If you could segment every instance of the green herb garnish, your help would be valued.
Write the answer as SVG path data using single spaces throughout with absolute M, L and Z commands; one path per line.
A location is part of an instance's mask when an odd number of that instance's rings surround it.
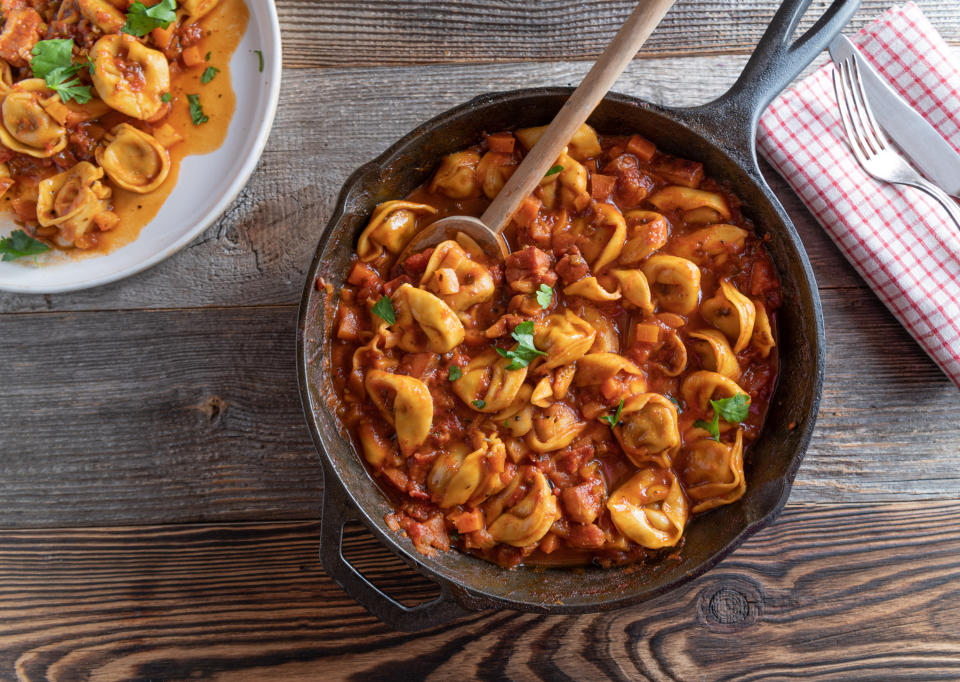
M 205 115 L 202 107 L 199 101 L 199 96 L 195 94 L 188 94 L 187 97 L 192 121 L 195 126 L 205 123 L 209 120 L 209 116 Z
M 161 2 L 148 8 L 141 2 L 134 2 L 130 7 L 126 15 L 126 24 L 121 28 L 121 32 L 140 37 L 144 36 L 153 30 L 159 28 L 167 29 L 176 19 L 175 11 L 177 7 L 176 0 L 161 0 Z
M 205 61 L 210 61 L 212 55 L 212 51 L 208 51 L 205 56 Z
M 535 358 L 547 354 L 535 347 L 533 336 L 534 328 L 534 322 L 529 320 L 520 323 L 515 327 L 511 335 L 513 339 L 517 341 L 517 347 L 512 350 L 507 350 L 497 347 L 496 351 L 502 357 L 512 359 L 506 370 L 517 370 L 526 366 Z
M 542 309 L 547 309 L 552 301 L 553 295 L 553 289 L 545 284 L 541 284 L 536 292 L 536 300 Z
M 714 441 L 719 442 L 719 422 L 720 418 L 729 423 L 736 424 L 745 420 L 749 413 L 750 397 L 743 393 L 739 393 L 731 397 L 718 400 L 711 400 L 710 403 L 714 411 L 712 421 L 696 420 L 693 427 L 701 428 L 709 432 Z
M 264 70 L 264 58 L 263 54 L 261 50 L 254 50 L 253 52 L 258 56 L 259 62 L 259 71 L 261 74 Z
M 201 77 L 201 82 L 205 84 L 209 83 L 216 75 L 220 70 L 212 66 L 208 66 L 204 71 Z
M 389 324 L 394 324 L 396 320 L 395 313 L 391 300 L 388 296 L 384 296 L 376 302 L 372 308 L 372 312 Z
M 558 164 L 552 167 L 545 173 L 545 178 L 559 173 L 564 170 L 564 166 Z
M 22 230 L 16 230 L 7 237 L 0 239 L 0 253 L 2 253 L 2 261 L 12 261 L 22 257 L 40 254 L 51 250 L 48 245 L 32 237 Z
M 459 380 L 462 376 L 462 371 L 459 366 L 451 365 L 448 371 L 448 377 L 449 381 L 453 382 Z
M 477 399 L 477 400 L 472 401 L 472 404 L 479 409 L 483 409 L 487 406 L 486 405 L 485 401 L 481 399 Z
M 168 103 L 172 100 L 172 96 L 170 92 L 165 92 L 161 97 L 162 102 L 167 103 Z
M 74 64 L 72 55 L 74 44 L 72 39 L 39 40 L 32 49 L 31 69 L 35 77 L 44 79 L 47 87 L 57 93 L 63 102 L 74 100 L 81 104 L 88 102 L 91 98 L 91 87 L 83 84 L 75 75 L 81 70 L 87 67 L 87 64 Z
M 615 412 L 614 415 L 609 415 L 601 418 L 602 421 L 606 421 L 612 429 L 619 424 L 621 413 L 624 405 L 624 401 L 625 400 L 621 399 Z

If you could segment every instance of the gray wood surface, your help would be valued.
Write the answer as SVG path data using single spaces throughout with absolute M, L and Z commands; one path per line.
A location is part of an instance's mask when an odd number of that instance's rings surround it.
M 791 676 L 955 679 L 959 673 L 957 574 L 960 431 L 958 392 L 870 292 L 781 179 L 764 169 L 802 236 L 820 284 L 827 330 L 827 376 L 817 429 L 784 517 L 699 581 L 648 606 L 596 617 L 549 618 L 508 613 L 481 614 L 419 636 L 392 634 L 343 594 L 318 568 L 316 549 L 322 475 L 300 412 L 294 364 L 296 307 L 307 266 L 345 177 L 420 122 L 479 93 L 535 85 L 575 85 L 633 2 L 625 0 L 452 0 L 448 2 L 278 0 L 285 41 L 285 78 L 276 125 L 255 176 L 226 214 L 190 246 L 160 265 L 123 282 L 85 292 L 50 296 L 0 295 L 0 675 L 0 680 L 155 679 L 293 680 L 358 676 L 382 680 L 401 669 L 416 677 L 680 679 Z M 616 89 L 675 106 L 706 102 L 732 84 L 777 1 L 681 0 Z M 359 536 L 353 548 L 358 564 L 412 599 L 430 589 Z M 954 0 L 918 2 L 951 45 L 960 62 L 960 9 Z M 865 0 L 854 27 L 874 16 L 887 2 Z

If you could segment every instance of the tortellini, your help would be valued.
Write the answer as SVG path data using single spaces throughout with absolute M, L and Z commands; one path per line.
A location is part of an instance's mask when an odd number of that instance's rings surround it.
M 532 430 L 527 434 L 525 441 L 528 447 L 533 451 L 543 453 L 555 451 L 568 446 L 581 432 L 586 426 L 585 422 L 580 421 L 576 410 L 562 403 L 555 403 L 533 418 Z
M 559 516 L 559 511 L 557 501 L 544 474 L 531 467 L 524 467 L 520 474 L 514 477 L 505 489 L 485 504 L 484 509 L 488 532 L 494 540 L 517 547 L 528 547 L 539 541 L 548 531 Z
M 591 223 L 581 226 L 581 234 L 577 243 L 587 260 L 591 262 L 591 270 L 596 273 L 600 272 L 618 258 L 626 241 L 627 229 L 624 217 L 615 206 L 605 203 L 596 203 L 594 209 L 595 213 Z
M 127 21 L 124 13 L 119 10 L 106 0 L 75 0 L 77 8 L 88 21 L 95 25 L 104 33 L 119 33 Z
M 588 300 L 598 302 L 619 300 L 622 296 L 619 288 L 613 292 L 607 291 L 599 282 L 595 276 L 590 276 L 579 280 L 565 287 L 563 291 L 566 296 L 578 296 Z
M 715 192 L 674 185 L 666 187 L 652 195 L 647 200 L 662 211 L 678 210 L 685 211 L 691 211 L 703 208 L 711 209 L 725 220 L 729 220 L 732 214 L 723 196 Z
M 38 223 L 45 227 L 57 226 L 59 231 L 54 240 L 62 247 L 82 246 L 82 237 L 99 221 L 105 227 L 114 225 L 116 216 L 112 213 L 109 202 L 111 190 L 100 182 L 103 176 L 103 170 L 87 162 L 80 162 L 69 170 L 41 181 L 38 189 L 37 212 Z
M 700 291 L 700 271 L 696 264 L 684 258 L 663 254 L 654 254 L 644 263 L 642 270 L 650 285 L 654 300 L 664 310 L 684 315 L 689 314 L 695 310 L 699 301 Z
M 613 352 L 594 352 L 584 356 L 578 361 L 574 382 L 578 386 L 602 385 L 622 374 L 624 378 L 628 377 L 632 386 L 639 386 L 639 393 L 646 389 L 642 371 L 637 365 L 625 357 Z
M 746 393 L 736 382 L 716 372 L 701 370 L 687 376 L 681 387 L 681 393 L 688 407 L 705 414 L 710 411 L 710 400 L 715 399 L 730 398 L 738 394 Z
M 427 480 L 427 486 L 435 502 L 442 508 L 450 508 L 459 505 L 478 506 L 490 496 L 500 491 L 506 483 L 502 478 L 506 465 L 506 450 L 503 443 L 496 435 L 482 438 L 481 446 L 469 453 L 463 443 L 453 443 L 450 449 L 440 453 L 433 465 Z
M 759 352 L 761 357 L 767 358 L 772 350 L 776 345 L 769 317 L 763 304 L 759 301 L 755 303 L 756 319 L 751 343 Z
M 670 231 L 669 223 L 661 213 L 638 209 L 629 211 L 624 216 L 627 227 L 627 238 L 619 256 L 619 262 L 625 265 L 637 265 L 651 254 L 665 246 L 669 237 Z
M 743 431 L 738 429 L 734 443 L 730 444 L 708 439 L 697 440 L 685 448 L 679 461 L 678 469 L 687 494 L 692 502 L 692 513 L 698 513 L 733 502 L 741 497 L 746 490 L 746 482 L 743 468 Z
M 379 370 L 371 370 L 367 375 L 365 386 L 371 400 L 396 430 L 398 443 L 402 452 L 407 455 L 412 452 L 425 441 L 429 434 L 433 419 L 433 401 L 427 386 L 419 380 L 405 375 L 393 374 Z
M 51 157 L 64 149 L 68 141 L 66 129 L 44 108 L 44 102 L 51 97 L 57 97 L 47 89 L 44 79 L 28 79 L 19 82 L 11 87 L 0 86 L 3 97 L 0 107 L 0 140 L 8 149 L 37 158 Z
M 588 175 L 586 168 L 564 152 L 557 160 L 556 164 L 561 170 L 557 173 L 546 175 L 540 182 L 540 194 L 543 199 L 543 204 L 548 208 L 555 208 L 558 198 L 563 208 L 572 211 L 580 211 L 590 204 L 591 196 L 587 189 Z
M 151 135 L 123 122 L 115 127 L 96 150 L 96 160 L 113 182 L 124 189 L 141 194 L 152 192 L 164 182 L 170 170 L 170 159 L 168 151 Z
M 404 350 L 411 352 L 427 350 L 437 353 L 446 353 L 461 343 L 465 336 L 465 330 L 462 323 L 453 310 L 439 298 L 431 293 L 408 284 L 404 284 L 396 290 L 391 298 L 394 306 L 396 319 L 394 326 L 400 333 L 397 345 Z
M 98 39 L 91 51 L 94 67 L 92 74 L 92 81 L 101 99 L 111 107 L 133 118 L 148 121 L 159 114 L 165 105 L 161 97 L 170 91 L 170 76 L 168 62 L 163 53 L 147 47 L 128 34 L 110 34 Z
M 625 536 L 642 546 L 651 549 L 675 546 L 681 537 L 689 515 L 688 505 L 676 476 L 669 470 L 647 468 L 640 471 L 613 492 L 606 505 L 615 526 Z
M 513 162 L 512 154 L 489 151 L 479 160 L 476 171 L 480 181 L 483 192 L 487 198 L 491 199 L 495 198 L 516 168 Z
M 716 329 L 703 329 L 696 332 L 691 332 L 690 337 L 694 340 L 692 344 L 701 361 L 702 366 L 707 370 L 716 372 L 728 378 L 735 380 L 739 378 L 741 371 L 736 355 L 730 346 L 725 335 Z
M 542 321 L 537 323 L 534 337 L 536 348 L 548 354 L 543 365 L 544 369 L 551 369 L 574 362 L 587 353 L 593 344 L 596 336 L 596 330 L 590 324 L 568 309 L 561 313 L 551 314 Z
M 440 193 L 451 199 L 463 199 L 478 196 L 481 190 L 480 183 L 476 170 L 480 160 L 479 154 L 474 151 L 469 150 L 448 155 L 442 159 L 440 167 L 436 172 L 430 186 L 430 191 Z
M 492 348 L 474 357 L 462 371 L 462 376 L 452 383 L 453 391 L 468 405 L 474 410 L 487 413 L 498 412 L 511 406 L 525 380 L 527 373 L 527 366 L 514 370 L 508 370 L 507 366 L 513 361 L 500 357 Z
M 475 304 L 484 302 L 492 298 L 495 288 L 493 277 L 486 266 L 471 259 L 457 241 L 448 240 L 439 244 L 433 251 L 421 280 L 421 286 L 433 292 L 453 310 L 457 312 L 463 311 Z
M 724 279 L 714 297 L 703 302 L 701 309 L 702 316 L 725 334 L 733 344 L 734 353 L 738 353 L 749 344 L 753 333 L 756 317 L 756 309 L 753 302 L 738 291 L 734 285 Z
M 686 347 L 675 329 L 661 330 L 657 344 L 651 358 L 651 363 L 661 371 L 664 375 L 673 377 L 679 375 L 687 368 L 688 360 L 688 355 Z
M 671 250 L 674 254 L 688 259 L 700 265 L 705 265 L 712 261 L 718 264 L 725 262 L 727 256 L 743 252 L 748 232 L 737 226 L 726 224 L 714 224 L 677 238 L 671 246 Z
M 614 434 L 626 454 L 633 463 L 640 466 L 654 459 L 664 466 L 669 466 L 671 454 L 680 446 L 681 440 L 678 424 L 678 413 L 676 405 L 663 395 L 656 393 L 645 393 L 626 400 L 621 411 L 619 423 L 614 426 Z
M 369 222 L 359 237 L 357 249 L 357 255 L 362 262 L 369 262 L 377 260 L 386 252 L 393 256 L 398 255 L 417 231 L 417 214 L 437 214 L 437 209 L 429 205 L 399 200 L 380 203 L 374 211 Z
M 654 308 L 651 291 L 646 277 L 640 269 L 614 269 L 610 273 L 620 286 L 620 291 L 624 299 L 637 308 L 645 315 L 652 315 Z
M 180 0 L 179 6 L 184 9 L 193 21 L 200 19 L 214 9 L 218 5 L 220 0 Z
M 596 131 L 590 125 L 582 124 L 570 140 L 567 147 L 569 155 L 575 159 L 582 162 L 589 158 L 599 155 L 601 151 L 600 145 Z M 546 130 L 548 125 L 515 130 L 515 136 L 527 150 L 532 149 L 535 144 Z

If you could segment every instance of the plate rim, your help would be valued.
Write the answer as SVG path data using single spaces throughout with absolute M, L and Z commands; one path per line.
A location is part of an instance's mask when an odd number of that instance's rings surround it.
M 23 294 L 57 294 L 91 289 L 131 277 L 152 267 L 175 255 L 222 217 L 228 208 L 240 194 L 251 178 L 261 158 L 270 135 L 278 108 L 282 74 L 282 40 L 278 13 L 275 0 L 268 0 L 266 7 L 270 35 L 275 46 L 275 57 L 267 60 L 270 65 L 267 76 L 270 80 L 267 92 L 267 111 L 257 130 L 252 151 L 243 161 L 239 172 L 219 200 L 192 229 L 176 240 L 148 257 L 119 270 L 82 281 L 55 286 L 33 285 L 22 286 L 0 282 L 0 292 Z M 250 9 L 249 0 L 244 0 Z

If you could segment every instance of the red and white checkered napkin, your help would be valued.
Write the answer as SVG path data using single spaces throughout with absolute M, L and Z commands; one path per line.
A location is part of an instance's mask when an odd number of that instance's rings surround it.
M 931 199 L 917 190 L 876 182 L 863 171 L 848 148 L 832 85 L 832 64 L 828 64 L 780 95 L 761 118 L 758 135 L 760 153 L 783 175 L 866 282 L 946 374 L 960 387 L 960 237 L 946 213 Z M 960 69 L 945 42 L 915 4 L 895 6 L 851 38 L 883 77 L 960 152 Z

